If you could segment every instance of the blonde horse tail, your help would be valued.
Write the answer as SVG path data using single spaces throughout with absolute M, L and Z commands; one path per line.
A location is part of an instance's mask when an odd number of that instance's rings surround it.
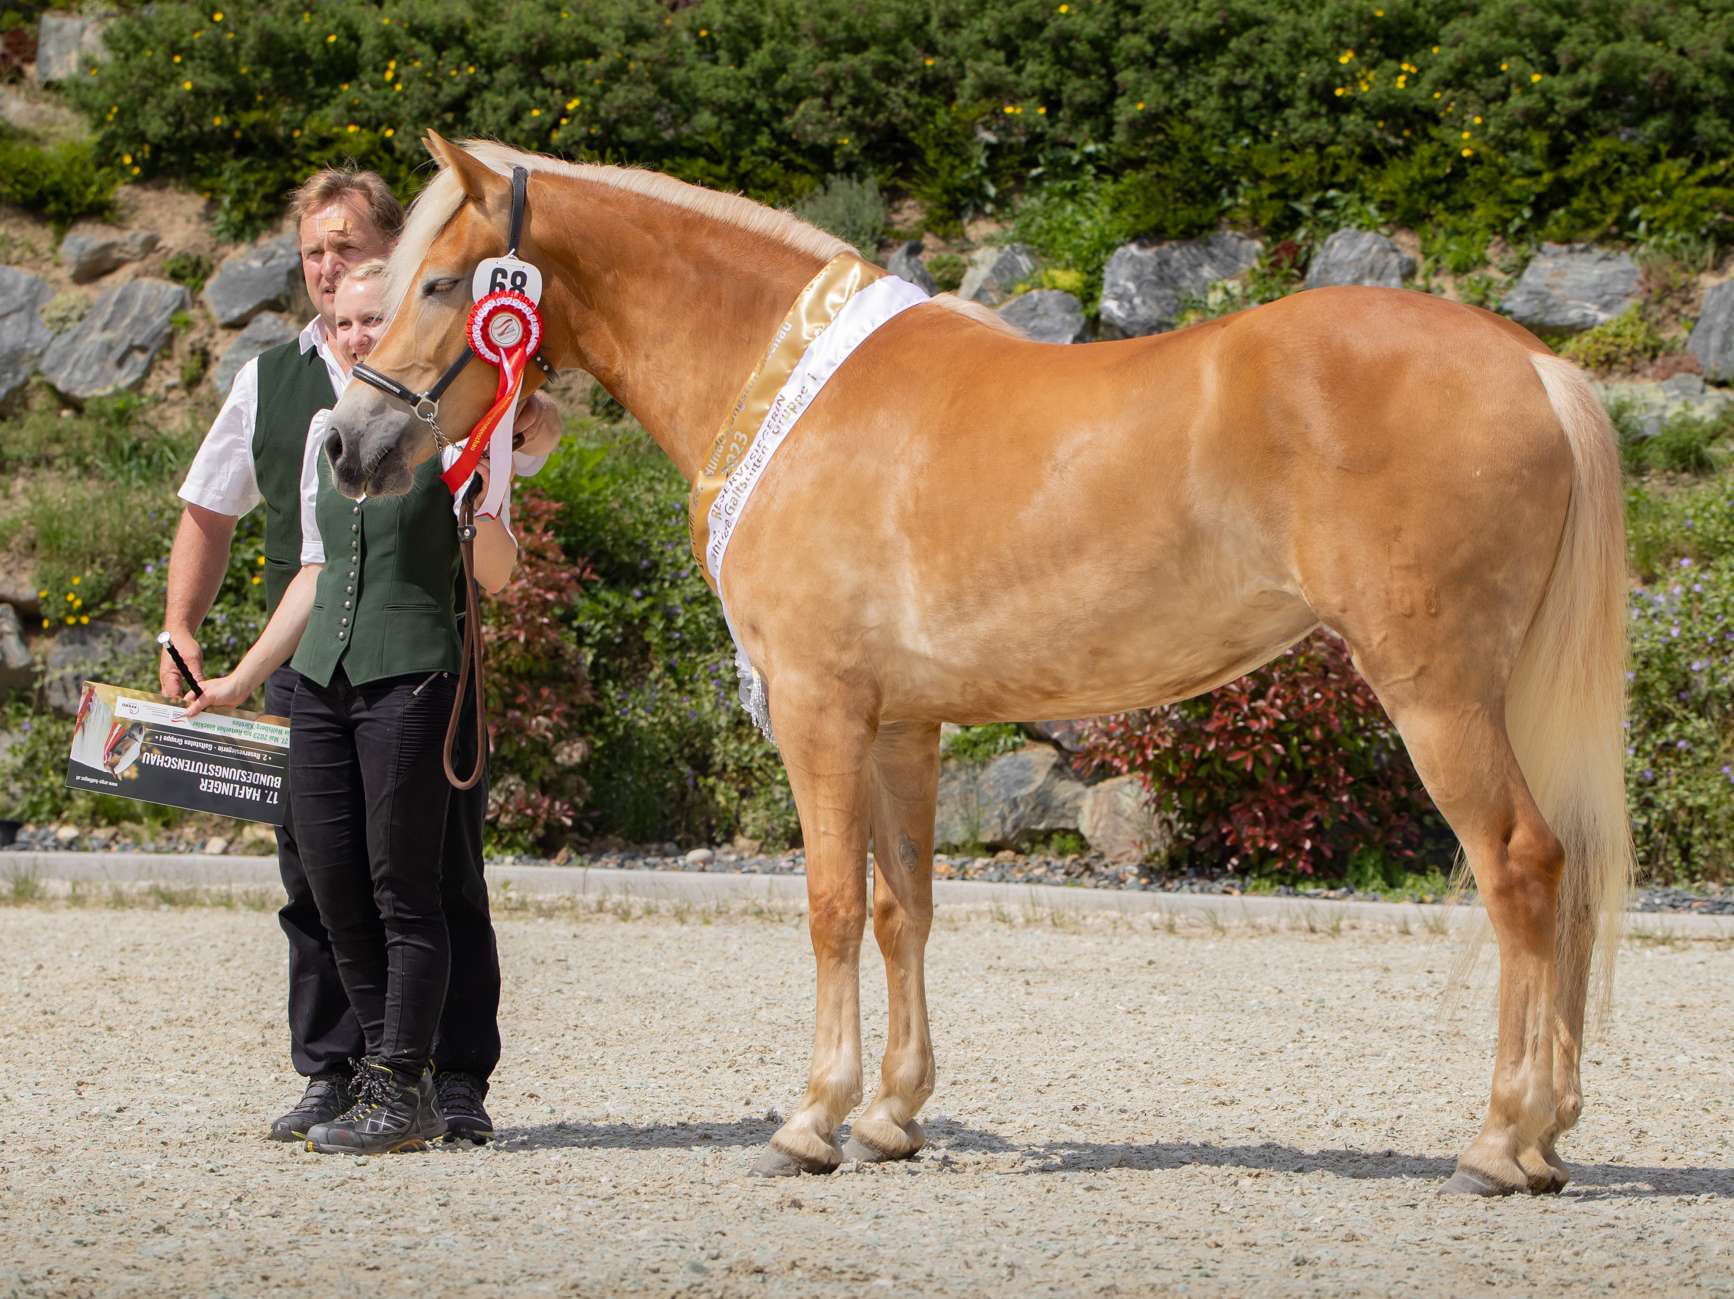
M 1539 810 L 1564 847 L 1565 865 L 1558 904 L 1557 967 L 1568 981 L 1575 970 L 1581 989 L 1593 963 L 1597 969 L 1597 1011 L 1604 1016 L 1611 1003 L 1613 966 L 1633 874 L 1634 856 L 1626 798 L 1624 751 L 1627 651 L 1627 572 L 1621 467 L 1616 437 L 1601 402 L 1582 370 L 1550 353 L 1530 358 L 1563 430 L 1573 461 L 1572 489 L 1558 555 L 1508 688 L 1506 723 L 1513 748 Z

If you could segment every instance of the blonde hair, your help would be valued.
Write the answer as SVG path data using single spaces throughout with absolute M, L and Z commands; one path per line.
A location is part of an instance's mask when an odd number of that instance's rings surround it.
M 388 262 L 383 259 L 375 258 L 351 268 L 346 275 L 346 280 L 360 282 L 383 278 L 388 273 Z
M 289 210 L 297 224 L 312 213 L 342 199 L 352 199 L 358 202 L 378 231 L 389 241 L 395 242 L 403 229 L 404 210 L 382 177 L 376 172 L 349 167 L 321 169 L 295 189 Z

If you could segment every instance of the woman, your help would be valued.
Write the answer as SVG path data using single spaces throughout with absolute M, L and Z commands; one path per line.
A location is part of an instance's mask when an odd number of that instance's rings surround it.
M 368 1053 L 357 1070 L 355 1106 L 307 1132 L 310 1149 L 360 1154 L 415 1148 L 446 1133 L 428 1067 L 450 971 L 449 941 L 441 901 L 441 846 L 450 792 L 440 756 L 460 657 L 455 604 L 459 558 L 453 498 L 440 479 L 440 459 L 421 465 L 406 496 L 352 501 L 335 492 L 322 450 L 323 411 L 309 431 L 302 481 L 302 566 L 264 632 L 229 676 L 203 682 L 204 696 L 189 699 L 189 716 L 211 706 L 238 706 L 289 655 L 302 677 L 291 718 L 290 775 L 301 854 L 345 990 L 361 1024 Z M 337 331 L 346 370 L 369 351 L 379 330 L 383 262 L 350 271 L 337 295 Z M 477 517 L 473 564 L 478 585 L 492 593 L 510 579 L 517 551 L 503 517 Z

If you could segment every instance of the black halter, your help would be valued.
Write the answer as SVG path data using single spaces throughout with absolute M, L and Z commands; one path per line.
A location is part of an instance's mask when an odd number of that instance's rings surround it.
M 437 422 L 440 398 L 476 355 L 467 345 L 462 354 L 451 363 L 432 387 L 420 393 L 363 363 L 357 363 L 352 370 L 353 376 L 410 405 L 417 417 L 428 424 L 438 445 L 443 447 L 451 443 Z M 511 211 L 507 256 L 516 257 L 527 203 L 527 169 L 514 165 L 511 176 Z M 555 369 L 539 350 L 532 359 L 550 381 L 558 377 Z

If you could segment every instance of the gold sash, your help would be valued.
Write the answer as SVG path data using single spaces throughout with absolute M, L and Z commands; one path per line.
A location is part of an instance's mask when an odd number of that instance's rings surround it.
M 749 450 L 776 397 L 814 341 L 828 328 L 851 297 L 887 273 L 851 253 L 842 253 L 826 264 L 803 289 L 772 337 L 766 353 L 745 384 L 715 440 L 708 459 L 693 481 L 689 501 L 689 525 L 693 554 L 708 583 L 717 587 L 706 562 L 710 509 L 727 480 Z

